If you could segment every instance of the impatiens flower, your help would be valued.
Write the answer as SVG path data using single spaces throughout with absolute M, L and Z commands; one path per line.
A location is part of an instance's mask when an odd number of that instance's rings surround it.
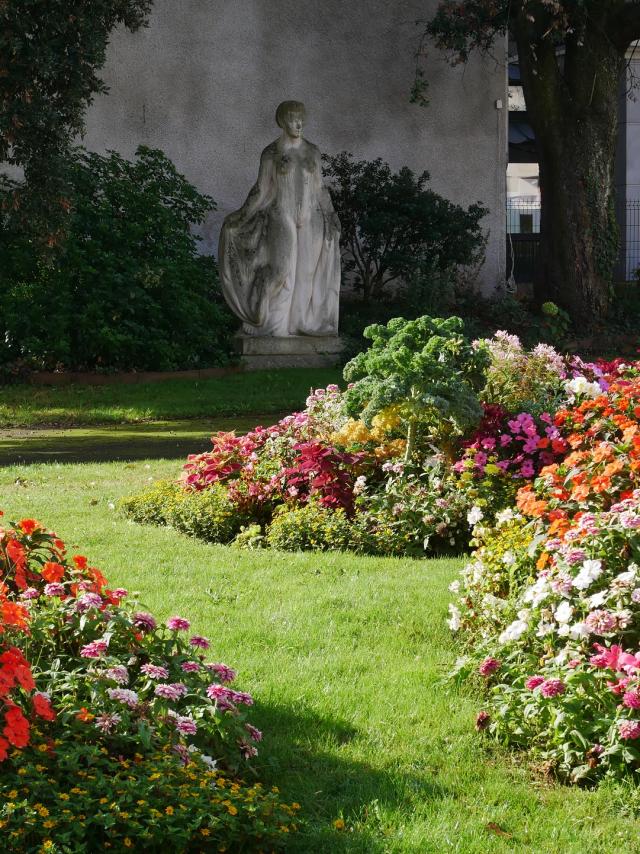
M 50 699 L 48 695 L 42 692 L 36 692 L 33 696 L 32 700 L 35 713 L 40 717 L 46 720 L 52 721 L 56 719 L 56 714 L 51 705 Z
M 540 686 L 540 694 L 546 698 L 552 698 L 565 692 L 566 688 L 565 684 L 559 679 L 552 679 L 545 679 Z
M 136 612 L 133 616 L 133 625 L 141 631 L 146 632 L 151 632 L 155 630 L 157 626 L 156 620 L 151 614 L 144 612 Z
M 53 562 L 46 562 L 42 565 L 41 574 L 44 580 L 49 583 L 61 582 L 65 574 L 65 568 L 63 565 Z
M 586 560 L 582 566 L 577 576 L 574 578 L 573 583 L 576 588 L 580 590 L 586 590 L 602 573 L 602 562 L 599 560 Z
M 100 639 L 87 644 L 81 648 L 80 653 L 81 657 L 88 658 L 98 658 L 108 651 L 108 640 Z
M 215 663 L 211 664 L 207 664 L 206 667 L 208 671 L 218 676 L 219 680 L 223 683 L 229 683 L 235 680 L 237 674 L 235 670 L 222 663 Z
M 107 734 L 113 730 L 121 720 L 121 716 L 116 713 L 103 713 L 95 717 L 94 725 L 104 733 Z
M 107 692 L 110 698 L 118 701 L 126 705 L 130 708 L 133 708 L 137 706 L 139 701 L 138 694 L 134 691 L 122 688 L 116 688 L 114 689 L 108 689 Z
M 525 683 L 525 687 L 529 690 L 533 691 L 534 690 L 545 682 L 544 676 L 536 675 L 527 679 Z
M 562 624 L 566 624 L 570 621 L 573 614 L 573 608 L 568 601 L 562 601 L 558 607 L 555 611 L 554 616 L 558 623 Z
M 188 620 L 178 616 L 174 616 L 167 620 L 166 624 L 169 629 L 173 631 L 187 631 L 190 627 L 190 623 Z
M 501 667 L 501 663 L 498 659 L 491 657 L 486 657 L 480 665 L 478 671 L 482 676 L 487 677 L 494 673 Z
M 198 635 L 194 635 L 189 639 L 189 643 L 191 646 L 207 650 L 210 646 L 210 642 L 207 638 Z
M 169 675 L 168 669 L 162 666 L 161 666 L 148 663 L 141 666 L 141 672 L 153 679 L 166 679 Z
M 474 526 L 484 518 L 484 514 L 480 508 L 476 506 L 469 511 L 467 515 L 467 520 L 470 525 Z
M 182 683 L 172 683 L 168 684 L 159 684 L 155 686 L 154 692 L 157 697 L 170 700 L 175 701 L 186 695 L 188 693 L 188 689 L 186 685 Z
M 624 740 L 640 738 L 640 721 L 632 720 L 622 720 L 618 722 L 618 728 L 620 736 Z

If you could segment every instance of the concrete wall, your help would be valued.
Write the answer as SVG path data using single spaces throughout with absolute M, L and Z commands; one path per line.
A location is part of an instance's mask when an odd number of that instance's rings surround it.
M 620 256 L 616 274 L 617 278 L 630 280 L 640 266 L 640 99 L 637 81 L 640 80 L 640 57 L 636 58 L 640 45 L 630 52 L 630 62 L 626 77 L 621 86 L 616 167 L 616 195 L 621 239 Z
M 256 176 L 260 152 L 279 132 L 274 122 L 275 106 L 285 98 L 305 101 L 308 117 L 305 135 L 328 154 L 348 149 L 359 158 L 383 157 L 396 169 L 404 165 L 431 172 L 433 188 L 459 204 L 480 201 L 492 211 L 484 223 L 490 234 L 487 260 L 480 277 L 485 290 L 492 290 L 505 274 L 506 72 L 492 61 L 473 60 L 467 67 L 452 69 L 434 49 L 428 65 L 431 105 L 425 108 L 408 103 L 420 28 L 414 22 L 429 15 L 435 0 L 322 0 L 155 0 L 149 28 L 135 34 L 120 31 L 114 35 L 103 75 L 111 94 L 97 98 L 88 114 L 85 146 L 97 151 L 113 148 L 130 157 L 139 143 L 162 148 L 193 183 L 216 199 L 219 208 L 204 226 L 205 249 L 215 252 L 221 219 L 243 202 Z M 504 109 L 495 109 L 499 98 Z

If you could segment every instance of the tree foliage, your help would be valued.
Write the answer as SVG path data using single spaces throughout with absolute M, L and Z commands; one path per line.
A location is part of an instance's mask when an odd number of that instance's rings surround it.
M 375 415 L 390 409 L 404 422 L 407 434 L 407 460 L 414 454 L 419 428 L 428 437 L 445 446 L 452 435 L 460 435 L 479 422 L 482 412 L 478 394 L 484 384 L 488 357 L 484 349 L 473 347 L 463 333 L 463 321 L 455 316 L 444 319 L 424 316 L 413 321 L 395 317 L 385 326 L 372 324 L 363 334 L 373 342 L 368 350 L 359 354 L 344 367 L 344 379 L 351 383 L 345 395 L 349 414 L 359 417 L 369 424 Z
M 452 203 L 427 187 L 430 175 L 427 171 L 417 176 L 406 166 L 396 173 L 379 158 L 372 161 L 354 161 L 351 154 L 343 152 L 335 156 L 323 156 L 324 171 L 329 180 L 329 189 L 342 226 L 341 239 L 344 272 L 353 276 L 353 285 L 362 291 L 364 301 L 380 297 L 388 284 L 400 278 L 408 280 L 414 272 L 425 267 L 442 274 L 460 265 L 469 265 L 476 261 L 486 242 L 479 223 L 487 211 L 479 204 L 472 205 L 467 209 Z
M 153 0 L 0 0 L 0 160 L 24 169 L 25 181 L 12 198 L 11 207 L 23 211 L 25 219 L 37 220 L 34 231 L 44 227 L 50 244 L 57 240 L 52 222 L 68 207 L 64 179 L 64 161 L 74 138 L 82 132 L 84 112 L 95 94 L 107 91 L 98 73 L 105 60 L 110 33 L 119 23 L 133 31 L 145 25 Z
M 473 51 L 501 53 L 495 37 L 507 35 L 516 46 L 528 116 L 536 137 L 542 194 L 541 261 L 536 285 L 539 300 L 551 299 L 569 310 L 576 319 L 588 321 L 605 315 L 611 298 L 611 277 L 617 254 L 617 238 L 614 210 L 614 168 L 620 83 L 627 65 L 626 52 L 640 34 L 640 3 L 636 0 L 441 0 L 424 33 L 455 63 L 466 62 Z

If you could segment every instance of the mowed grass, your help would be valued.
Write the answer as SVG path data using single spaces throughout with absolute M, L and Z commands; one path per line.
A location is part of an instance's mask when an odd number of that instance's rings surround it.
M 261 779 L 280 788 L 285 800 L 301 802 L 305 829 L 289 839 L 289 850 L 297 852 L 367 852 L 535 852 L 591 854 L 640 851 L 638 822 L 625 813 L 625 789 L 610 786 L 591 791 L 552 785 L 535 777 L 524 756 L 513 757 L 474 734 L 473 719 L 482 699 L 445 680 L 458 653 L 445 625 L 449 585 L 460 565 L 460 560 L 421 561 L 360 558 L 346 554 L 246 553 L 193 541 L 171 530 L 137 526 L 126 521 L 108 506 L 122 495 L 138 490 L 154 478 L 174 476 L 179 463 L 159 461 L 74 465 L 36 465 L 0 469 L 0 504 L 9 518 L 34 516 L 50 526 L 103 570 L 113 584 L 140 591 L 141 600 L 162 618 L 176 613 L 191 618 L 194 630 L 211 638 L 214 657 L 239 669 L 238 686 L 253 693 L 257 701 L 250 718 L 266 733 L 256 768 Z M 343 817 L 345 830 L 333 827 Z
M 310 388 L 322 387 L 341 380 L 341 370 L 337 368 L 291 368 L 231 374 L 223 377 L 200 380 L 175 380 L 127 385 L 41 387 L 21 384 L 0 387 L 0 428 L 46 426 L 80 426 L 175 420 L 260 413 L 284 412 L 302 408 Z

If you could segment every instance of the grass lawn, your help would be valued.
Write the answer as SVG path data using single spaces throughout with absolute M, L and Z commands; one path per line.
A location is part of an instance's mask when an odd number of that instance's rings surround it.
M 0 387 L 0 428 L 48 426 L 58 427 L 132 423 L 144 421 L 169 421 L 260 413 L 279 413 L 301 408 L 311 387 L 322 387 L 341 380 L 341 370 L 337 368 L 295 368 L 232 374 L 224 377 L 201 380 L 175 380 L 153 383 L 128 385 L 41 387 L 26 385 L 12 385 Z
M 81 549 L 115 584 L 139 591 L 143 602 L 160 616 L 185 615 L 192 619 L 194 630 L 212 638 L 215 657 L 239 669 L 238 686 L 256 695 L 252 721 L 266 732 L 257 768 L 264 781 L 279 786 L 285 799 L 301 802 L 307 826 L 290 840 L 290 850 L 308 854 L 342 852 L 526 852 L 639 852 L 639 822 L 622 812 L 627 800 L 623 788 L 603 787 L 593 792 L 554 786 L 536 778 L 523 763 L 474 734 L 473 718 L 481 700 L 443 680 L 457 654 L 444 622 L 449 586 L 461 563 L 457 560 L 420 561 L 364 558 L 343 554 L 292 555 L 273 552 L 247 553 L 200 543 L 166 529 L 136 526 L 122 518 L 108 506 L 120 496 L 142 488 L 150 479 L 173 476 L 177 461 L 151 460 L 145 462 L 23 466 L 0 468 L 0 506 L 10 518 L 34 516 L 57 530 L 74 550 Z M 347 829 L 335 830 L 332 822 L 342 816 Z

